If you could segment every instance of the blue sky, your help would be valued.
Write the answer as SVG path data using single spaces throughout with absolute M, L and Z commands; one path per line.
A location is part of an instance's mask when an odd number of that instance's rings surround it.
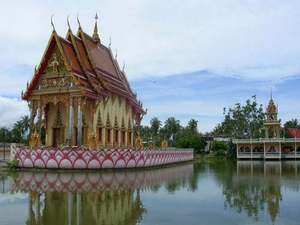
M 250 0 L 189 0 L 184 2 L 177 0 L 164 1 L 152 0 L 100 0 L 74 1 L 69 0 L 57 1 L 19 1 L 13 0 L 2 4 L 0 16 L 0 78 L 0 126 L 9 126 L 22 115 L 27 113 L 27 103 L 19 101 L 20 91 L 26 87 L 26 83 L 32 76 L 34 65 L 38 64 L 45 48 L 51 32 L 50 18 L 53 13 L 57 31 L 64 37 L 67 30 L 66 19 L 69 14 L 73 31 L 77 30 L 76 17 L 78 13 L 85 32 L 91 32 L 94 22 L 93 18 L 96 11 L 100 14 L 100 31 L 102 42 L 107 45 L 111 36 L 113 50 L 118 49 L 118 60 L 121 65 L 125 62 L 127 75 L 133 87 L 149 112 L 143 123 L 147 123 L 153 115 L 163 119 L 173 115 L 185 122 L 192 117 L 199 121 L 199 131 L 210 131 L 222 118 L 222 108 L 238 102 L 242 102 L 253 95 L 257 95 L 258 101 L 263 104 L 267 104 L 272 87 L 275 99 L 279 105 L 280 115 L 283 121 L 292 118 L 299 118 L 300 52 L 300 2 L 296 0 Z

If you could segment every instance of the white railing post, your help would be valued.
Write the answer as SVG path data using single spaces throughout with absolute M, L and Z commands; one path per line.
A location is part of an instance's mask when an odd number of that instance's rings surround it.
M 14 143 L 13 142 L 10 146 L 10 161 L 13 161 L 15 159 L 17 148 L 16 149 L 16 144 Z

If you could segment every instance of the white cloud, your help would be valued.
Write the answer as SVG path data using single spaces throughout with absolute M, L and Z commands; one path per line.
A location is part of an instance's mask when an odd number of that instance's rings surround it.
M 1 51 L 0 56 L 1 64 L 28 64 L 33 65 L 38 63 L 45 47 L 51 31 L 50 20 L 51 14 L 55 14 L 54 20 L 57 29 L 63 36 L 66 31 L 66 16 L 70 15 L 72 27 L 76 30 L 76 15 L 79 13 L 82 24 L 87 32 L 91 32 L 93 24 L 93 16 L 96 11 L 100 12 L 100 31 L 105 43 L 112 37 L 114 49 L 118 47 L 119 51 L 120 64 L 125 59 L 127 65 L 129 78 L 135 78 L 148 75 L 161 76 L 171 74 L 201 70 L 217 71 L 222 74 L 235 75 L 245 78 L 269 80 L 281 78 L 299 74 L 298 59 L 300 55 L 300 32 L 298 28 L 300 23 L 300 2 L 296 0 L 267 0 L 263 1 L 259 0 L 250 1 L 234 0 L 213 1 L 207 0 L 191 0 L 184 2 L 177 0 L 164 1 L 156 0 L 149 1 L 143 0 L 129 0 L 125 1 L 109 0 L 96 1 L 98 0 L 79 1 L 63 0 L 58 5 L 56 1 L 40 1 L 34 0 L 22 1 L 12 0 L 2 5 L 1 21 L 7 21 L 0 24 Z
M 28 108 L 26 102 L 16 99 L 8 98 L 0 96 L 0 127 L 5 126 L 10 126 L 23 116 L 28 114 Z

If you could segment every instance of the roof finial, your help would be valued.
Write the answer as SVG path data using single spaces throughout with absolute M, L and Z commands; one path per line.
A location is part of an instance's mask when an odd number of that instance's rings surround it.
M 53 21 L 54 14 L 52 14 L 51 17 L 51 25 L 53 29 L 53 31 L 55 31 L 55 27 Z
M 111 40 L 111 36 L 109 39 L 109 48 L 111 48 L 112 41 Z
M 123 63 L 123 65 L 122 70 L 124 74 L 125 72 L 125 68 L 126 66 L 124 61 Z
M 70 31 L 71 31 L 71 28 L 69 20 L 69 14 L 67 17 L 67 24 Z
M 273 99 L 272 88 L 271 87 L 270 98 L 272 101 Z
M 118 49 L 116 49 L 115 58 L 116 59 L 117 59 L 118 53 Z
M 98 42 L 96 43 L 100 42 L 100 38 L 98 32 L 97 19 L 98 21 L 98 15 L 96 12 L 95 19 L 95 23 L 93 37 L 94 41 Z
M 82 29 L 81 26 L 79 18 L 79 14 L 77 14 L 77 21 L 79 28 L 80 31 Z

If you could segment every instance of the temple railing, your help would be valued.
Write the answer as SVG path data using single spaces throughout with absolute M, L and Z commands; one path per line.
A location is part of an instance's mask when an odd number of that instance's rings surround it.
M 272 142 L 272 143 L 276 142 L 285 143 L 300 143 L 300 138 L 257 138 L 255 139 L 233 139 L 233 143 L 235 144 L 244 143 L 250 143 L 248 144 L 255 143 L 267 143 Z

